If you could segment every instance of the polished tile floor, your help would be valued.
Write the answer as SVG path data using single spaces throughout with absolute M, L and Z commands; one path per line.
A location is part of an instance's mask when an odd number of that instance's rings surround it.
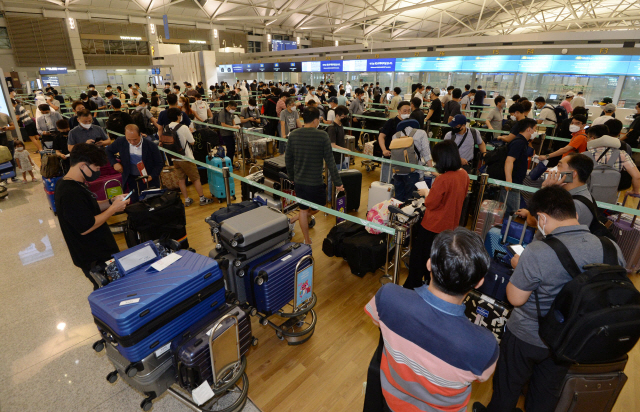
M 34 183 L 8 183 L 9 196 L 0 202 L 0 242 L 1 246 L 0 297 L 0 412 L 47 411 L 63 412 L 74 411 L 138 411 L 143 397 L 120 379 L 114 384 L 106 383 L 105 376 L 114 369 L 104 353 L 96 354 L 90 346 L 99 338 L 93 322 L 87 299 L 92 287 L 77 267 L 73 266 L 56 218 L 50 209 L 41 181 Z M 153 412 L 190 410 L 167 394 L 154 402 Z M 245 410 L 258 411 L 247 406 Z

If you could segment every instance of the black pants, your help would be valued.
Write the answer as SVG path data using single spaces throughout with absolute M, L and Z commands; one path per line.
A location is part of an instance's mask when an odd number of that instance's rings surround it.
M 231 135 L 227 136 L 221 136 L 221 138 L 225 146 L 227 151 L 226 155 L 230 158 L 230 159 L 233 164 L 236 148 L 235 137 L 234 135 Z
M 86 277 L 90 280 L 93 285 L 93 289 L 94 291 L 100 288 L 100 286 L 93 278 L 90 273 L 90 271 L 91 265 L 88 265 L 81 267 L 81 269 Z
M 367 375 L 367 384 L 366 388 L 363 412 L 391 412 L 391 411 L 387 404 L 382 391 L 381 382 L 381 369 L 380 371 L 383 350 L 384 348 L 384 342 L 381 333 L 380 335 L 379 343 L 370 362 Z
M 563 380 L 569 369 L 569 365 L 561 365 L 554 362 L 548 349 L 532 345 L 517 338 L 507 329 L 500 345 L 500 353 L 495 373 L 493 379 L 493 395 L 486 411 L 493 412 L 512 411 L 516 406 L 524 385 L 529 382 L 528 390 L 525 403 L 525 411 L 530 412 L 554 412 L 558 401 Z
M 430 253 L 434 239 L 438 234 L 424 229 L 420 223 L 419 223 L 414 226 L 413 230 L 417 231 L 416 235 L 413 240 L 410 257 L 409 272 L 408 276 L 403 286 L 409 289 L 414 289 L 423 285 L 425 279 L 430 280 L 430 275 L 427 269 L 426 264 L 430 257 Z

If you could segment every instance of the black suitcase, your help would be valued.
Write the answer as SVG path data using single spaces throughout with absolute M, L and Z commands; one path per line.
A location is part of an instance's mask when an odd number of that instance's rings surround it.
M 358 233 L 365 232 L 365 227 L 357 223 L 347 221 L 343 221 L 332 228 L 323 242 L 322 247 L 323 252 L 329 257 L 343 257 L 343 244 L 345 239 Z
M 263 173 L 264 177 L 278 182 L 281 180 L 280 173 L 282 172 L 286 174 L 287 170 L 285 160 L 285 156 L 277 156 L 264 161 Z
M 182 338 L 172 343 L 172 351 L 175 355 L 177 382 L 184 389 L 192 390 L 196 388 L 206 380 L 212 386 L 213 378 L 209 345 L 209 337 L 213 326 L 224 316 L 228 314 L 238 318 L 238 332 L 240 357 L 245 355 L 254 341 L 252 333 L 250 318 L 242 309 L 234 305 L 225 304 L 212 312 L 183 334 Z M 214 341 L 226 330 L 234 324 L 233 320 L 229 318 L 222 322 L 222 328 L 214 331 Z
M 554 412 L 588 411 L 599 412 L 610 412 L 627 380 L 624 370 L 629 357 L 626 355 L 618 361 L 604 364 L 573 365 L 565 376 L 559 401 Z
M 186 218 L 184 205 L 181 200 L 179 192 L 172 191 L 168 191 L 161 195 L 149 198 L 127 206 L 125 210 L 128 216 L 128 222 L 125 237 L 128 247 L 132 247 L 145 241 L 166 238 L 177 240 L 183 249 L 189 248 L 186 230 Z
M 362 174 L 359 170 L 353 169 L 349 169 L 347 170 L 343 170 L 339 172 L 340 177 L 347 195 L 347 211 L 357 211 L 359 208 L 361 199 L 362 181 Z
M 347 238 L 343 241 L 343 252 L 352 273 L 362 278 L 367 273 L 375 271 L 385 264 L 386 260 L 387 246 L 387 235 L 383 233 L 378 235 L 374 235 L 364 231 Z
M 241 181 L 241 197 L 242 201 L 247 201 L 253 199 L 254 194 L 263 192 L 263 190 L 258 188 L 243 181 Z M 259 171 L 252 174 L 246 176 L 246 179 L 253 181 L 260 184 L 264 184 L 264 178 L 263 171 Z

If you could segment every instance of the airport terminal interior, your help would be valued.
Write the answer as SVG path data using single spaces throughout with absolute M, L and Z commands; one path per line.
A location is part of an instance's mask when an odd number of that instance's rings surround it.
M 1 271 L 0 280 L 0 412 L 46 411 L 389 412 L 431 411 L 508 412 L 640 412 L 640 162 L 640 3 L 634 0 L 355 0 L 2 0 L 0 20 L 0 215 Z

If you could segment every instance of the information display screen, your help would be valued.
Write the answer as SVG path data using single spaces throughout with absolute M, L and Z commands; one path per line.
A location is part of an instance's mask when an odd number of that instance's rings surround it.
M 60 86 L 59 79 L 57 76 L 42 76 L 42 81 L 44 85 L 45 85 L 49 84 L 54 87 L 58 87 Z
M 393 72 L 395 68 L 395 59 L 367 59 L 367 72 L 381 71 L 382 72 Z
M 342 61 L 336 61 L 330 60 L 332 61 L 321 61 L 321 71 L 324 72 L 341 72 L 343 71 L 342 66 Z
M 63 74 L 67 74 L 67 68 L 65 67 L 44 67 L 39 69 L 41 70 L 39 71 L 41 75 L 48 75 Z
M 235 73 L 243 73 L 244 71 L 244 66 L 246 65 L 240 64 L 235 64 L 233 65 L 232 66 L 232 72 Z
M 233 65 L 219 65 L 218 68 L 218 72 L 221 73 L 232 73 L 233 71 Z
M 511 56 L 509 55 L 495 56 L 491 55 L 492 56 L 470 56 L 465 58 L 462 63 L 461 70 L 467 72 L 518 72 L 519 70 L 520 56 L 515 55 Z
M 307 62 L 302 62 L 302 72 L 320 72 L 321 68 L 320 61 L 311 61 Z
M 292 50 L 297 49 L 297 43 L 296 41 L 276 40 L 272 40 L 272 51 L 277 51 Z
M 346 60 L 344 61 L 343 62 L 343 71 L 346 72 L 366 72 L 367 70 L 367 60 Z

